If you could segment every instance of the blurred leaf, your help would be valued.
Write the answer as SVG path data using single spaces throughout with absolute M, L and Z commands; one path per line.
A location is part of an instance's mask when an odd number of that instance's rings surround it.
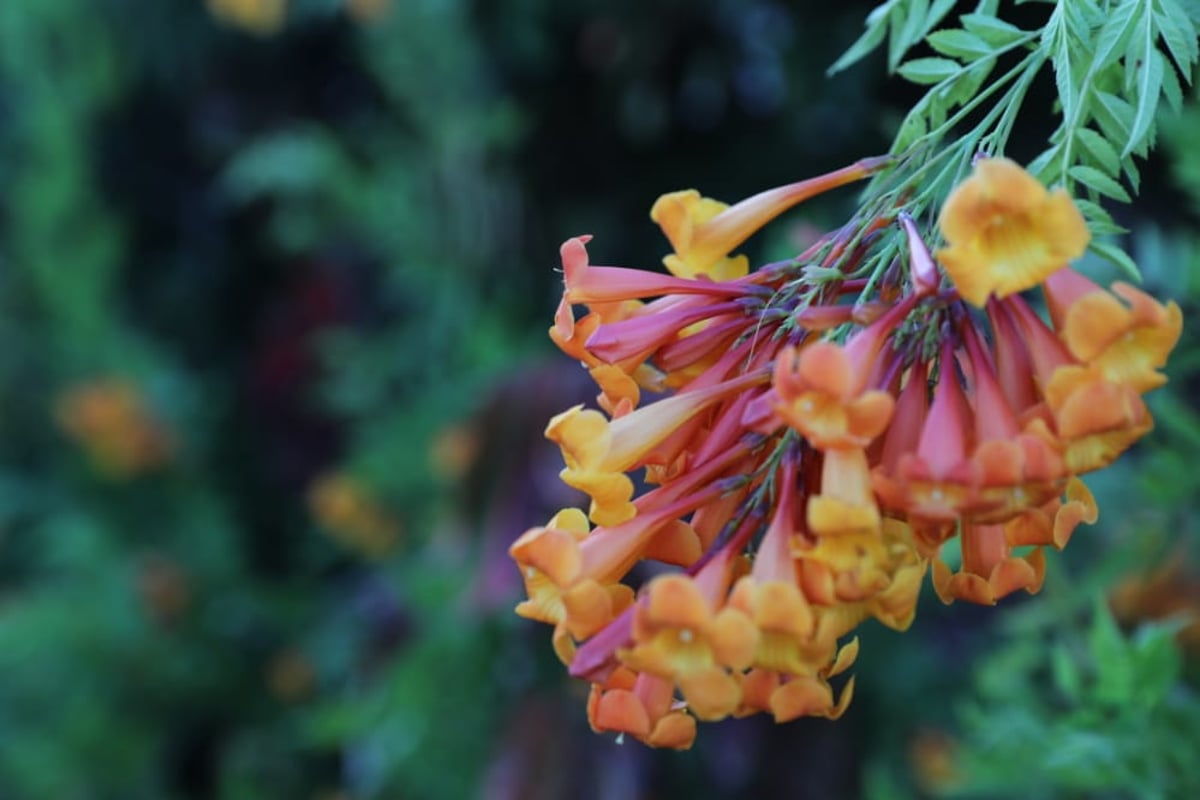
M 940 54 L 969 61 L 988 56 L 994 51 L 991 44 L 978 35 L 961 29 L 946 29 L 933 32 L 927 38 L 929 45 Z
M 958 73 L 962 69 L 955 61 L 935 57 L 917 59 L 907 62 L 899 67 L 899 74 L 906 79 L 919 84 L 932 84 L 937 83 Z
M 1130 202 L 1130 196 L 1118 182 L 1094 168 L 1082 165 L 1078 165 L 1068 170 L 1071 176 L 1089 188 L 1102 194 L 1124 202 Z
M 1131 280 L 1140 281 L 1141 277 L 1139 269 L 1131 257 L 1120 248 L 1112 244 L 1093 240 L 1089 243 L 1088 248 L 1115 265 L 1127 275 Z

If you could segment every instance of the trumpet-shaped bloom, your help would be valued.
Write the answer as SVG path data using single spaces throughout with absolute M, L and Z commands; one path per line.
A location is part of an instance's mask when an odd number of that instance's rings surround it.
M 886 463 L 874 471 L 874 488 L 884 506 L 919 520 L 952 521 L 978 506 L 978 475 L 969 459 L 969 408 L 959 381 L 952 347 L 948 343 L 943 346 L 937 383 L 932 404 L 923 420 L 915 451 L 901 454 L 894 465 Z
M 865 606 L 868 613 L 879 622 L 894 630 L 903 631 L 908 629 L 915 619 L 917 603 L 928 560 L 920 555 L 915 545 L 913 532 L 910 526 L 898 519 L 884 519 L 883 535 L 888 555 L 889 584 L 882 590 L 867 600 Z
M 674 683 L 669 679 L 646 673 L 638 674 L 624 667 L 616 669 L 605 684 L 593 684 L 588 703 L 588 718 L 592 729 L 598 733 L 609 731 L 630 735 L 650 746 L 681 750 L 690 748 L 696 735 L 696 720 L 674 700 Z
M 794 675 L 757 667 L 738 677 L 743 699 L 737 713 L 741 716 L 761 712 L 770 713 L 778 724 L 807 716 L 818 716 L 833 720 L 839 719 L 848 707 L 854 695 L 854 677 L 847 681 L 836 701 L 828 679 L 839 674 L 853 664 L 858 652 L 858 643 L 856 639 L 841 649 L 832 666 L 815 675 Z
M 925 411 L 920 382 L 924 369 L 910 378 L 901 395 L 904 424 L 891 430 L 885 443 L 882 462 L 874 474 L 874 487 L 886 507 L 919 520 L 949 524 L 961 519 L 976 522 L 1003 522 L 1058 495 L 1066 478 L 1066 468 L 1058 440 L 1043 427 L 1032 423 L 1023 428 L 998 381 L 990 359 L 973 329 L 964 334 L 966 355 L 960 363 L 948 343 L 943 346 L 933 406 Z M 962 388 L 962 380 L 968 381 L 969 393 Z
M 820 342 L 797 351 L 793 348 L 784 349 L 777 357 L 773 385 L 775 395 L 774 412 L 819 449 L 865 447 L 887 427 L 895 401 L 888 393 L 876 390 L 862 391 L 862 378 L 855 373 L 855 365 L 844 349 L 828 342 Z
M 592 236 L 584 235 L 569 239 L 559 248 L 564 278 L 564 300 L 571 304 L 591 304 L 653 297 L 671 294 L 694 294 L 735 297 L 747 294 L 751 290 L 743 283 L 712 280 L 695 280 L 663 275 L 643 270 L 618 267 L 591 265 L 586 247 Z
M 641 392 L 637 381 L 618 367 L 604 363 L 589 370 L 589 374 L 600 390 L 596 403 L 613 418 L 623 416 L 637 407 L 640 400 Z
M 816 638 L 817 628 L 814 614 L 799 584 L 797 563 L 792 556 L 792 541 L 796 535 L 795 502 L 791 492 L 784 492 L 756 555 L 751 573 L 739 579 L 729 597 L 728 605 L 745 613 L 759 632 L 754 660 L 755 666 L 768 671 L 793 675 L 813 675 L 826 666 L 836 648 L 836 639 L 820 640 Z M 781 486 L 793 487 L 795 479 L 795 465 L 789 462 L 781 473 Z
M 1051 546 L 1059 550 L 1063 549 L 1080 523 L 1093 524 L 1098 520 L 1098 507 L 1092 494 L 1080 479 L 1073 477 L 1067 482 L 1064 494 L 1065 500 L 1057 498 L 1039 508 L 1031 509 L 1009 521 L 1005 526 L 1006 541 L 1012 547 L 1028 545 Z
M 655 456 L 656 448 L 694 416 L 729 394 L 766 381 L 766 374 L 744 376 L 709 387 L 677 395 L 642 407 L 610 421 L 599 412 L 577 406 L 555 416 L 546 427 L 546 437 L 559 445 L 566 465 L 560 474 L 563 482 L 589 494 L 593 500 L 589 517 L 599 525 L 615 525 L 627 521 L 637 512 L 632 504 L 633 484 L 625 472 L 647 463 L 669 464 L 670 457 Z
M 873 495 L 867 456 L 862 449 L 830 449 L 823 456 L 821 492 L 810 497 L 807 508 L 807 525 L 810 532 L 823 542 L 849 538 L 855 542 L 852 553 L 841 559 L 834 558 L 835 563 L 840 560 L 857 561 L 878 539 L 881 521 L 879 510 Z
M 970 524 L 964 526 L 961 534 L 963 562 L 961 571 L 952 574 L 946 564 L 939 559 L 934 561 L 932 578 L 935 591 L 943 603 L 949 604 L 956 598 L 982 605 L 992 605 L 1012 592 L 1023 589 L 1032 594 L 1039 592 L 1045 575 L 1045 557 L 1041 548 L 1036 548 L 1027 556 L 1013 555 L 1006 539 L 1004 524 Z
M 587 350 L 586 342 L 601 326 L 631 317 L 643 307 L 639 300 L 617 301 L 591 304 L 588 314 L 578 320 L 575 319 L 570 304 L 564 299 L 556 311 L 554 324 L 549 330 L 549 336 L 562 352 L 589 368 L 609 364 Z M 652 366 L 644 363 L 644 359 L 636 354 L 629 358 L 612 364 L 633 377 L 640 386 L 655 391 L 663 391 L 662 375 Z
M 1152 429 L 1153 421 L 1143 401 L 1134 389 L 1108 381 L 1098 367 L 1062 366 L 1055 372 L 1046 388 L 1046 401 L 1053 415 L 1057 435 L 1065 446 L 1064 458 L 1068 469 L 1076 475 L 1099 469 L 1111 463 L 1135 442 Z
M 728 251 L 742 243 L 730 237 L 731 243 L 721 242 L 707 248 L 694 246 L 697 235 L 730 208 L 728 204 L 703 196 L 696 190 L 690 189 L 665 194 L 658 199 L 651 210 L 651 219 L 660 226 L 676 252 L 664 257 L 663 263 L 672 274 L 684 278 L 704 276 L 716 281 L 735 279 L 748 274 L 749 262 L 745 255 L 730 256 Z
M 689 563 L 699 556 L 699 543 L 689 526 L 675 518 L 703 500 L 689 497 L 616 526 L 587 532 L 587 519 L 576 509 L 563 510 L 546 526 L 528 530 L 510 548 L 510 554 L 521 568 L 529 599 L 518 606 L 517 614 L 560 626 L 556 649 L 561 654 L 572 652 L 561 635 L 568 634 L 577 639 L 587 638 L 614 619 L 630 602 L 633 591 L 618 582 L 637 561 L 645 557 L 676 563 Z
M 619 654 L 622 662 L 631 669 L 670 678 L 679 686 L 690 709 L 699 719 L 719 719 L 733 712 L 739 704 L 740 694 L 737 682 L 727 669 L 741 670 L 750 666 L 755 652 L 757 632 L 749 618 L 742 612 L 729 607 L 719 608 L 718 604 L 727 590 L 729 565 L 726 558 L 714 558 L 694 579 L 681 575 L 660 576 L 652 581 L 635 607 L 633 621 L 634 646 Z
M 973 174 L 953 191 L 942 208 L 939 223 L 947 245 L 936 254 L 963 299 L 981 308 L 992 293 L 999 298 L 1034 287 L 1070 261 L 1083 255 L 1090 238 L 1084 219 L 1068 194 L 1061 187 L 1051 192 L 1017 164 L 1005 158 L 982 158 L 976 163 Z
M 708 298 L 696 296 L 660 298 L 624 319 L 599 327 L 587 340 L 585 346 L 589 353 L 607 363 L 640 362 L 679 338 L 690 333 L 703 333 L 702 326 L 740 317 L 744 325 L 746 320 L 744 306 L 736 301 L 713 303 Z
M 632 602 L 633 592 L 606 575 L 600 575 L 601 580 L 585 575 L 585 555 L 580 546 L 588 535 L 590 526 L 582 512 L 576 509 L 565 509 L 554 516 L 546 526 L 529 530 L 512 545 L 510 552 L 520 565 L 528 599 L 518 604 L 515 612 L 521 616 L 555 625 L 554 646 L 561 659 L 569 663 L 574 651 L 569 634 L 582 639 L 606 624 Z
M 970 515 L 974 522 L 997 522 L 1004 521 L 1059 494 L 1066 477 L 1066 468 L 1057 442 L 1038 425 L 1023 431 L 998 382 L 990 361 L 975 331 L 971 329 L 966 337 L 972 383 L 970 401 L 974 419 L 974 450 L 971 458 L 976 468 L 983 511 Z
M 909 258 L 913 287 L 917 295 L 927 295 L 936 291 L 940 283 L 940 276 L 937 270 L 933 257 L 921 236 L 912 217 L 906 213 L 900 215 L 900 222 L 909 244 Z
M 1065 269 L 1050 277 L 1045 286 L 1048 303 L 1058 333 L 1072 355 L 1082 363 L 1097 367 L 1106 379 L 1143 393 L 1163 385 L 1167 379 L 1157 370 L 1164 365 L 1182 331 L 1182 315 L 1179 306 L 1173 301 L 1164 306 L 1143 292 L 1125 283 L 1115 282 L 1111 294 L 1073 270 Z
M 771 220 L 790 208 L 825 191 L 869 176 L 890 162 L 887 158 L 863 159 L 848 167 L 817 177 L 762 192 L 732 206 L 701 196 L 696 190 L 685 190 L 664 195 L 652 206 L 651 217 L 662 229 L 676 252 L 664 258 L 664 263 L 673 274 L 686 278 L 706 275 L 713 280 L 727 280 L 745 275 L 749 265 L 744 256 L 729 258 L 730 253 Z
M 759 405 L 770 404 L 770 414 L 760 407 L 750 409 L 746 417 L 756 429 L 769 431 L 779 419 L 799 432 L 817 449 L 863 448 L 887 428 L 894 408 L 894 400 L 888 392 L 870 388 L 874 379 L 887 372 L 891 365 L 888 344 L 897 327 L 913 309 L 920 298 L 916 295 L 911 295 L 878 316 L 841 346 L 828 342 L 820 342 L 798 349 L 790 347 L 782 349 L 777 356 L 772 390 Z

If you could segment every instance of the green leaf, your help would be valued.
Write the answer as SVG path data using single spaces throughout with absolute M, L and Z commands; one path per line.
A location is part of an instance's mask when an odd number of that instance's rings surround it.
M 1053 740 L 1052 753 L 1048 754 L 1045 764 L 1050 784 L 1062 788 L 1069 788 L 1084 792 L 1087 796 L 1094 797 L 1096 792 L 1113 789 L 1113 776 L 1107 773 L 1105 767 L 1121 756 L 1112 736 L 1090 730 L 1068 727 Z
M 1119 706 L 1128 701 L 1133 691 L 1134 675 L 1130 649 L 1103 601 L 1096 601 L 1092 625 L 1088 633 L 1089 649 L 1095 665 L 1097 679 L 1095 689 L 1097 700 Z
M 1041 44 L 1044 50 L 1050 53 L 1058 99 L 1062 107 L 1062 117 L 1067 125 L 1076 118 L 1076 111 L 1080 98 L 1081 88 L 1074 74 L 1075 68 L 1073 39 L 1067 12 L 1069 4 L 1061 3 L 1056 6 L 1043 32 Z
M 1082 682 L 1079 668 L 1065 647 L 1061 645 L 1055 647 L 1050 651 L 1052 672 L 1056 686 L 1070 701 L 1075 702 L 1079 699 Z
M 918 113 L 910 113 L 902 123 L 891 151 L 899 153 L 903 152 L 928 132 L 923 115 Z
M 1139 191 L 1140 183 L 1140 172 L 1133 157 L 1127 157 L 1122 160 L 1122 165 L 1128 182 L 1132 188 L 1135 194 Z
M 1169 621 L 1145 625 L 1139 628 L 1133 638 L 1133 654 L 1140 703 L 1154 705 L 1162 702 L 1179 676 L 1182 660 L 1175 641 L 1176 635 L 1191 619 L 1176 619 Z
M 1163 80 L 1163 61 L 1153 57 L 1155 36 L 1152 17 L 1146 14 L 1143 29 L 1138 31 L 1139 38 L 1144 36 L 1137 61 L 1137 108 L 1129 139 L 1122 153 L 1123 158 L 1133 152 L 1143 152 L 1157 108 Z
M 927 41 L 934 50 L 944 55 L 970 61 L 991 55 L 994 51 L 993 47 L 979 36 L 962 29 L 947 29 L 933 32 L 927 37 Z
M 1118 177 L 1121 169 L 1121 159 L 1115 147 L 1104 137 L 1090 128 L 1080 128 L 1075 131 L 1076 138 L 1087 152 L 1102 169 L 1106 173 L 1114 177 Z
M 1124 188 L 1115 180 L 1097 169 L 1083 165 L 1077 165 L 1069 168 L 1069 175 L 1088 187 L 1106 196 L 1128 203 L 1131 198 Z
M 1200 56 L 1200 36 L 1195 22 L 1176 0 L 1155 0 L 1155 4 L 1159 10 L 1155 10 L 1155 22 L 1165 42 L 1170 53 L 1186 82 L 1191 83 L 1191 68 Z
M 880 5 L 869 14 L 866 21 L 866 30 L 827 70 L 828 76 L 840 72 L 859 61 L 877 48 L 886 36 L 890 12 L 898 4 L 899 0 L 889 0 L 889 2 Z
M 911 0 L 907 9 L 908 16 L 902 19 L 897 15 L 892 18 L 888 54 L 888 72 L 895 72 L 902 58 L 911 46 L 921 39 L 926 29 L 922 28 L 929 9 L 929 0 Z
M 1130 277 L 1133 281 L 1141 282 L 1141 272 L 1132 258 L 1120 248 L 1112 244 L 1093 240 L 1089 245 L 1088 249 L 1111 263 Z
M 1117 224 L 1107 210 L 1098 204 L 1085 198 L 1076 198 L 1075 202 L 1087 221 L 1089 229 L 1094 236 L 1118 235 L 1128 233 L 1127 229 Z
M 994 47 L 998 48 L 1011 44 L 1026 35 L 1025 31 L 1009 23 L 988 14 L 972 13 L 962 15 L 960 19 L 966 30 L 978 36 Z
M 1057 172 L 1051 172 L 1048 168 L 1051 163 L 1056 161 L 1060 158 L 1061 148 L 1057 142 L 1054 146 L 1044 151 L 1026 166 L 1027 171 L 1041 181 L 1046 182 L 1059 177 Z
M 995 67 L 996 59 L 990 58 L 974 62 L 960 75 L 941 91 L 944 101 L 950 106 L 966 104 L 977 94 L 980 88 Z
M 1128 141 L 1135 114 L 1133 107 L 1122 98 L 1107 92 L 1097 90 L 1092 94 L 1098 102 L 1092 106 L 1091 111 L 1100 127 L 1102 133 L 1112 141 L 1124 143 Z
M 898 71 L 901 76 L 914 83 L 921 84 L 935 84 L 959 74 L 964 68 L 953 60 L 933 57 L 913 59 L 900 66 Z
M 1182 109 L 1184 99 L 1183 90 L 1174 67 L 1166 63 L 1166 57 L 1156 49 L 1153 54 L 1154 58 L 1162 62 L 1162 92 L 1168 104 L 1175 113 L 1179 113 Z
M 956 0 L 935 0 L 925 20 L 924 34 L 924 38 L 928 38 L 928 32 L 937 26 L 956 5 Z
M 1111 12 L 1101 29 L 1096 41 L 1093 59 L 1094 68 L 1098 70 L 1117 62 L 1127 46 L 1140 18 L 1139 12 L 1144 9 L 1140 0 L 1126 0 Z
M 221 176 L 223 186 L 231 199 L 240 203 L 247 203 L 265 196 L 296 196 L 311 193 L 334 182 L 334 178 L 346 170 L 347 164 L 338 142 L 320 128 L 283 129 L 250 142 L 227 164 Z
M 906 18 L 901 22 L 899 13 L 892 17 L 891 36 L 889 43 L 888 65 L 890 73 L 896 71 L 900 61 L 911 48 L 925 39 L 928 34 L 954 7 L 954 0 L 934 0 L 931 6 L 928 0 L 909 0 Z

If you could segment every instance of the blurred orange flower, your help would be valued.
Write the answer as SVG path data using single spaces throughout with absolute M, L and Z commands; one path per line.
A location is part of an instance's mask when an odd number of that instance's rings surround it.
M 316 685 L 316 672 L 310 660 L 297 649 L 286 649 L 276 654 L 269 663 L 266 669 L 266 679 L 268 687 L 274 697 L 283 703 L 294 703 L 302 701 L 311 695 Z
M 1183 553 L 1175 553 L 1157 567 L 1127 575 L 1109 593 L 1109 604 L 1115 617 L 1124 625 L 1133 625 L 1143 621 L 1159 621 L 1177 615 L 1186 615 L 1190 621 L 1178 633 L 1178 642 L 1194 657 L 1200 656 L 1200 571 L 1190 564 Z
M 428 457 L 431 467 L 436 475 L 446 480 L 456 480 L 462 478 L 476 461 L 479 448 L 479 437 L 476 431 L 465 425 L 452 425 L 441 430 L 434 438 L 430 446 Z
M 224 24 L 258 35 L 270 35 L 279 31 L 286 20 L 288 0 L 206 0 L 207 7 L 212 16 Z
M 134 385 L 121 379 L 109 378 L 78 385 L 68 389 L 60 395 L 55 405 L 55 417 L 61 429 L 82 447 L 98 471 L 113 478 L 125 479 L 161 466 L 171 458 L 174 444 L 168 431 L 146 406 L 142 396 Z
M 161 554 L 153 554 L 146 557 L 140 565 L 137 577 L 137 588 L 146 610 L 157 623 L 167 625 L 179 618 L 191 604 L 192 592 L 187 574 L 177 562 Z
M 908 756 L 916 781 L 923 791 L 933 794 L 949 790 L 960 777 L 955 755 L 957 745 L 953 737 L 942 731 L 930 729 L 923 729 L 916 732 L 909 746 Z
M 355 479 L 341 473 L 331 473 L 318 478 L 309 489 L 308 497 L 310 509 L 320 525 L 336 541 L 370 558 L 382 558 L 398 544 L 401 533 L 400 523 Z
M 391 10 L 391 0 L 345 0 L 346 9 L 352 18 L 361 23 L 371 23 L 378 22 Z

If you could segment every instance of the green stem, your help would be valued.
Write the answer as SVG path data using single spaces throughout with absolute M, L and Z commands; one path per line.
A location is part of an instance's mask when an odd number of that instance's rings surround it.
M 929 131 L 913 142 L 908 151 L 910 152 L 923 142 L 935 142 L 941 139 L 946 133 L 1020 72 L 1025 71 L 1029 63 L 1036 60 L 1044 62 L 1045 56 L 1036 48 L 1019 63 L 1002 76 L 994 81 L 964 104 L 959 110 L 935 129 Z M 949 87 L 957 79 L 984 60 L 996 58 L 1029 42 L 1036 36 L 1038 32 L 1031 32 L 985 58 L 977 60 L 941 81 L 928 91 L 908 117 L 920 112 L 936 93 Z M 1042 63 L 1038 63 L 1034 71 L 1040 68 Z M 899 155 L 904 157 L 908 153 Z
M 1003 116 L 992 132 L 985 137 L 992 152 L 1002 152 L 1007 143 L 1017 116 L 1029 87 L 1047 59 L 1046 55 L 1040 51 L 1036 51 L 1035 55 L 1039 56 L 1036 65 L 1026 71 L 1005 97 L 1004 110 Z

